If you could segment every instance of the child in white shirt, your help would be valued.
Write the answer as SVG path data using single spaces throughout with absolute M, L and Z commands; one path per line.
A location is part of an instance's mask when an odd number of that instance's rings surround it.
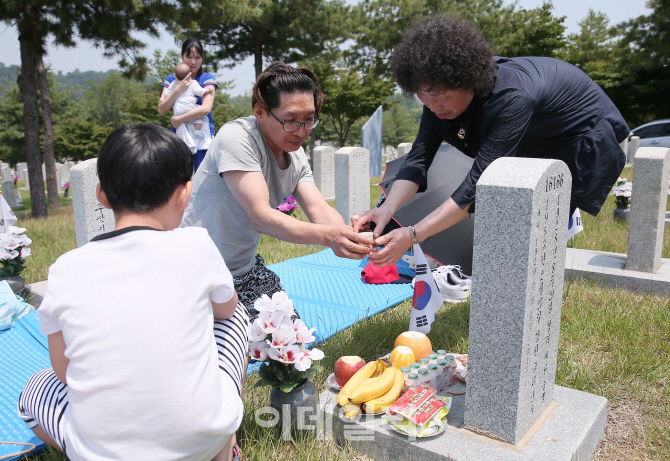
M 41 440 L 64 452 L 72 460 L 230 460 L 235 444 L 234 434 L 243 419 L 243 405 L 240 396 L 248 353 L 249 323 L 244 305 L 239 304 L 232 277 L 214 243 L 203 228 L 178 228 L 190 197 L 194 158 L 173 132 L 154 124 L 121 127 L 110 135 L 99 153 L 97 167 L 100 180 L 97 191 L 98 201 L 115 212 L 116 230 L 96 237 L 85 245 L 63 255 L 50 267 L 47 292 L 38 312 L 42 333 L 47 334 L 52 368 L 41 371 L 30 377 L 18 401 L 19 415 Z
M 209 120 L 206 116 L 199 119 L 182 123 L 176 130 L 177 135 L 186 143 L 193 153 L 202 147 L 198 145 L 206 136 L 202 129 L 203 125 L 208 128 L 209 126 Z M 202 97 L 205 91 L 197 81 L 193 80 L 189 88 L 179 95 L 173 105 L 173 111 L 174 115 L 181 115 L 195 108 L 199 97 Z M 166 91 L 165 96 L 169 95 L 180 82 L 189 74 L 190 70 L 189 66 L 184 63 L 180 63 L 175 68 L 175 79 L 170 85 Z

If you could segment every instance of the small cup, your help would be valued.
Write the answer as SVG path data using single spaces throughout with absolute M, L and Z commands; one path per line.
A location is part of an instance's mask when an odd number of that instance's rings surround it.
M 360 233 L 358 234 L 363 236 L 374 240 L 374 233 L 372 232 L 358 232 Z M 375 245 L 364 245 L 366 244 L 358 243 L 361 245 L 369 247 L 371 249 L 373 249 Z

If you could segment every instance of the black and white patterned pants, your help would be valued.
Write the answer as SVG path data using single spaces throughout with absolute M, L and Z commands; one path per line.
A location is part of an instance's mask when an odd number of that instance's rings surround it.
M 66 424 L 68 424 L 68 386 L 60 381 L 53 370 L 50 368 L 39 371 L 29 378 L 19 398 L 17 406 L 18 416 L 23 419 L 30 429 L 39 425 L 60 447 L 67 454 L 64 437 Z M 239 394 L 241 394 L 243 379 L 246 374 L 246 361 L 248 357 L 249 331 L 250 322 L 244 305 L 239 301 L 234 314 L 229 320 L 214 320 L 214 334 L 218 350 L 219 366 L 234 382 Z
M 237 292 L 239 300 L 243 303 L 247 310 L 249 317 L 250 325 L 258 317 L 259 313 L 254 307 L 254 302 L 264 294 L 270 297 L 276 292 L 285 291 L 278 276 L 266 267 L 263 257 L 258 253 L 256 256 L 256 262 L 252 269 L 246 273 L 238 277 L 233 276 L 234 287 Z M 295 310 L 292 319 L 300 318 Z

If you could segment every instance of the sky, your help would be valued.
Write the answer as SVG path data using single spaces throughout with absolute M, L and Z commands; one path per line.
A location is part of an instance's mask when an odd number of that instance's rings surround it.
M 579 32 L 579 21 L 583 20 L 590 9 L 607 14 L 612 25 L 617 24 L 631 18 L 650 13 L 645 0 L 554 0 L 554 16 L 565 16 L 566 34 Z M 78 42 L 78 47 L 72 48 L 56 47 L 52 45 L 48 47 L 45 62 L 55 71 L 69 72 L 77 69 L 82 70 L 104 71 L 117 68 L 117 59 L 105 59 L 101 49 L 97 49 L 85 42 Z M 254 81 L 253 57 L 250 57 L 232 69 L 224 69 L 218 72 L 219 80 L 233 80 L 233 85 L 228 92 L 233 96 L 240 95 L 250 91 Z M 17 30 L 12 26 L 0 24 L 0 61 L 6 65 L 20 65 L 20 54 Z M 155 49 L 180 51 L 180 47 L 167 32 L 161 32 L 161 39 L 137 36 L 147 44 L 146 55 L 150 57 Z M 544 0 L 518 0 L 519 7 L 528 9 L 541 6 Z M 512 4 L 511 0 L 505 0 L 506 4 Z M 347 0 L 348 3 L 355 3 L 355 0 Z

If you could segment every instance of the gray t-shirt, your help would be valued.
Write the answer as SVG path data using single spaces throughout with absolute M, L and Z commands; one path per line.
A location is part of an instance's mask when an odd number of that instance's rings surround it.
M 206 228 L 222 255 L 229 270 L 235 277 L 250 271 L 255 263 L 255 253 L 260 237 L 245 211 L 236 200 L 220 174 L 229 171 L 257 171 L 263 173 L 269 192 L 270 206 L 275 208 L 293 194 L 297 185 L 301 182 L 308 181 L 313 182 L 313 176 L 306 156 L 302 147 L 296 151 L 288 153 L 290 164 L 285 170 L 281 170 L 262 135 L 255 117 L 251 116 L 229 121 L 219 130 L 193 179 L 193 191 L 180 227 L 193 226 Z

